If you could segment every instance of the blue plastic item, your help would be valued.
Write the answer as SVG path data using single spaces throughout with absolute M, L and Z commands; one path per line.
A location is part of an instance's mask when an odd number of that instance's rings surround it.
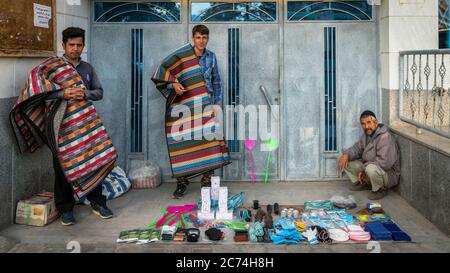
M 386 229 L 382 223 L 378 222 L 369 222 L 371 223 L 367 223 L 365 227 L 365 231 L 370 232 L 371 236 L 372 239 L 377 241 L 384 240 L 392 240 L 392 236 L 391 232 L 387 229 Z
M 392 238 L 395 241 L 411 241 L 411 237 L 399 228 L 396 224 L 392 222 L 387 222 L 389 223 L 383 223 L 383 226 L 388 230 L 391 232 Z

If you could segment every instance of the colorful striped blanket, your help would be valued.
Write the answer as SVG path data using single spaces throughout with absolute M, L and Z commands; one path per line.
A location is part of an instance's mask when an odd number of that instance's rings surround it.
M 211 106 L 211 98 L 206 86 L 200 66 L 192 46 L 188 44 L 180 48 L 163 60 L 152 76 L 152 80 L 157 88 L 166 99 L 165 128 L 169 155 L 173 176 L 191 178 L 231 163 L 227 147 L 224 139 L 216 138 L 216 121 L 215 114 Z M 172 89 L 167 88 L 170 83 L 179 82 L 187 91 L 179 95 Z M 177 114 L 184 110 L 182 115 Z
M 10 114 L 10 121 L 21 151 L 33 152 L 44 144 L 48 145 L 53 154 L 58 160 L 67 180 L 72 186 L 74 192 L 78 198 L 84 196 L 101 183 L 114 166 L 117 156 L 116 151 L 108 134 L 92 103 L 86 100 L 81 101 L 45 100 L 49 94 L 70 87 L 84 85 L 81 77 L 73 66 L 61 58 L 55 57 L 50 57 L 31 71 L 24 90 L 20 95 Z

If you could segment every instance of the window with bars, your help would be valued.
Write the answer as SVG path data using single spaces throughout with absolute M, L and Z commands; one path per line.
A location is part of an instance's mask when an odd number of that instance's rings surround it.
M 228 86 L 227 90 L 228 104 L 236 107 L 239 103 L 240 90 L 239 79 L 239 41 L 240 35 L 239 28 L 229 28 L 228 31 Z M 236 111 L 233 111 L 231 116 L 229 120 L 231 121 L 232 133 L 232 139 L 228 141 L 229 152 L 239 152 L 240 148 L 240 143 L 238 139 L 238 119 Z
M 324 27 L 324 66 L 325 100 L 325 151 L 336 151 L 337 149 L 336 117 L 336 27 Z
M 287 15 L 288 21 L 347 21 L 355 20 L 360 21 L 372 19 L 372 6 L 367 1 L 341 1 L 337 2 L 331 1 L 288 1 L 287 6 Z
M 143 70 L 144 66 L 143 59 L 143 29 L 132 29 L 131 34 L 131 87 L 131 103 L 130 107 L 131 115 L 131 132 L 130 151 L 136 153 L 143 152 L 143 124 L 142 120 L 143 104 Z
M 94 22 L 180 22 L 180 14 L 181 4 L 178 2 L 94 2 Z
M 273 2 L 191 2 L 191 21 L 194 22 L 272 22 L 276 21 L 277 15 L 277 4 L 274 0 Z

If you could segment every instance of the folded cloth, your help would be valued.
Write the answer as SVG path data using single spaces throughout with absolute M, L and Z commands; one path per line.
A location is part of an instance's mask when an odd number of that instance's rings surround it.
M 382 223 L 378 222 L 371 222 L 366 224 L 365 229 L 366 231 L 370 232 L 372 239 L 377 240 L 392 240 L 392 236 L 391 232 L 387 229 L 386 229 Z
M 333 205 L 333 203 L 329 200 L 318 200 L 314 201 L 304 202 L 305 209 L 311 209 L 309 210 L 316 209 L 325 209 L 329 210 L 332 209 Z
M 349 240 L 349 236 L 348 233 L 341 229 L 330 229 L 328 230 L 330 238 L 334 241 L 340 242 L 344 242 Z
M 391 232 L 392 238 L 395 241 L 411 241 L 411 237 L 399 228 L 396 224 L 392 222 L 387 222 L 389 223 L 383 223 L 383 225 L 387 230 Z
M 358 242 L 363 242 L 368 241 L 371 239 L 371 235 L 370 232 L 367 232 L 363 230 L 361 226 L 357 225 L 347 225 L 344 230 L 344 231 L 348 233 L 349 237 L 350 240 Z

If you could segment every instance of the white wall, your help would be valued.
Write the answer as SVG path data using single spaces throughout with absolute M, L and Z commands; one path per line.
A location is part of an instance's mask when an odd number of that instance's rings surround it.
M 438 0 L 382 0 L 381 4 L 380 21 L 380 39 L 382 84 L 382 88 L 393 90 L 398 89 L 399 85 L 398 65 L 399 55 L 399 51 L 408 50 L 433 49 L 438 49 Z
M 63 53 L 62 44 L 62 36 L 61 32 L 67 27 L 72 26 L 80 27 L 86 30 L 86 45 L 85 50 L 82 56 L 83 60 L 88 60 L 88 53 L 90 33 L 89 21 L 90 15 L 90 7 L 89 0 L 79 0 L 80 5 L 69 5 L 68 3 L 75 2 L 79 2 L 75 0 L 56 0 L 57 35 L 58 55 Z M 32 68 L 41 62 L 45 58 L 0 58 L 0 99 L 13 97 L 18 95 L 22 90 L 25 84 L 28 74 Z

